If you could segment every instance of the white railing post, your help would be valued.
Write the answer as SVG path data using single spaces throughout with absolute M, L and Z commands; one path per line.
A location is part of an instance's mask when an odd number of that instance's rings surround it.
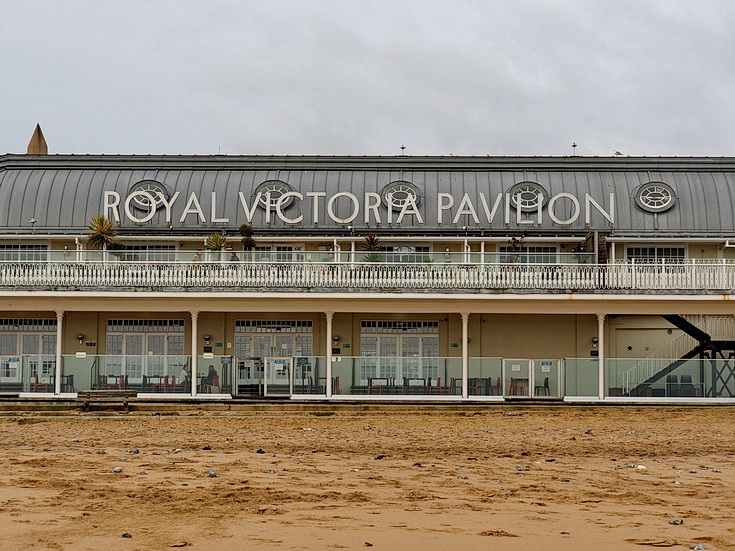
M 197 350 L 198 328 L 198 318 L 199 312 L 194 310 L 190 311 L 192 328 L 191 326 L 191 376 L 190 374 L 191 382 L 191 395 L 196 397 L 197 393 L 198 372 L 197 359 Z
M 604 339 L 605 325 L 604 327 L 606 314 L 602 313 L 597 313 L 598 327 L 598 375 L 599 379 L 598 384 L 598 396 L 600 400 L 604 400 L 605 396 L 605 343 Z
M 331 350 L 333 335 L 332 336 L 333 328 L 333 321 L 334 311 L 324 312 L 326 319 L 326 387 L 326 397 L 331 399 L 333 390 L 332 385 L 332 348 Z
M 469 355 L 468 344 L 469 340 L 468 333 L 468 328 L 469 312 L 461 312 L 462 324 L 462 396 L 464 399 L 468 398 L 468 382 L 469 360 Z
M 62 358 L 63 336 L 63 330 L 64 310 L 56 310 L 57 324 L 56 336 L 55 377 L 54 392 L 57 396 L 61 393 L 62 371 Z M 40 370 L 40 364 L 38 368 Z

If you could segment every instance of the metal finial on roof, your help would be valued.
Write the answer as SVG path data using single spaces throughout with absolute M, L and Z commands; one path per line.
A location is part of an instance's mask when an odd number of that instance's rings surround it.
M 402 144 L 400 147 L 401 151 L 401 155 L 405 155 L 404 154 L 406 147 L 406 146 Z

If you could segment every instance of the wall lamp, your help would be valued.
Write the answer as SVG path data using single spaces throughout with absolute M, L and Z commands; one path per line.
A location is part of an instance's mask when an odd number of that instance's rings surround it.
M 338 335 L 334 335 L 333 334 L 332 339 L 335 345 L 339 343 L 341 339 L 342 338 Z
M 203 335 L 203 337 L 204 340 L 206 345 L 209 345 L 212 338 L 211 335 L 207 334 Z
M 80 345 L 83 344 L 85 338 L 83 334 L 80 333 L 76 335 L 77 340 Z
M 592 344 L 593 348 L 597 348 L 599 342 L 599 338 L 597 337 L 593 337 L 592 340 Z

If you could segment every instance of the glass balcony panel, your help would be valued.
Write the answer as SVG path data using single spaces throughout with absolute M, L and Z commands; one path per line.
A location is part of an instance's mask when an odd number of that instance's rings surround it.
M 599 360 L 596 358 L 566 358 L 564 361 L 564 381 L 563 392 L 564 396 L 573 397 L 585 397 L 594 398 L 598 397 L 599 389 Z
M 632 359 L 619 359 L 611 358 L 606 360 L 606 378 L 609 387 L 608 395 L 613 396 L 656 398 L 681 398 L 706 397 L 731 398 L 735 397 L 735 365 L 732 360 L 712 359 L 691 359 L 687 360 L 650 358 Z
M 145 355 L 63 355 L 62 360 L 62 392 L 74 392 L 92 390 L 134 390 L 140 393 L 166 393 L 191 394 L 191 387 L 185 372 L 190 367 L 190 357 L 183 355 L 167 355 L 163 356 Z
M 469 360 L 469 369 L 468 373 L 469 379 L 468 390 L 469 396 L 502 396 L 502 358 L 482 357 L 471 357 Z M 461 387 L 461 376 L 460 378 L 460 389 Z
M 228 355 L 220 355 L 207 354 L 197 356 L 197 375 L 196 379 L 197 389 L 197 394 L 207 395 L 208 394 L 231 394 L 233 389 L 233 384 L 235 377 L 235 371 L 233 368 L 233 357 Z
M 353 395 L 357 396 L 374 395 L 387 397 L 396 396 L 416 396 L 461 394 L 462 375 L 461 358 L 429 357 L 354 357 L 338 356 L 333 358 L 332 368 L 333 384 L 333 395 Z
M 326 361 L 326 357 L 294 357 L 292 375 L 293 375 L 292 388 L 293 395 L 307 395 L 326 396 L 327 386 Z

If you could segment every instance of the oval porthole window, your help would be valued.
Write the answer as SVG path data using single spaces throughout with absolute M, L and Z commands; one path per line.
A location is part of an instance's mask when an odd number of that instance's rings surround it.
M 635 198 L 636 204 L 643 210 L 656 213 L 666 211 L 673 207 L 676 201 L 676 196 L 672 188 L 668 185 L 662 182 L 649 182 L 639 187 L 636 193 Z
M 260 192 L 259 206 L 264 209 L 275 210 L 280 199 L 283 195 L 292 191 L 291 186 L 285 182 L 278 180 L 269 180 L 260 184 L 254 191 L 255 197 Z M 282 210 L 287 207 L 294 201 L 294 196 L 289 196 L 281 205 Z
M 162 205 L 163 201 L 168 199 L 170 195 L 169 191 L 163 183 L 153 180 L 148 179 L 139 181 L 132 185 L 129 191 L 129 195 L 138 192 L 147 192 L 153 199 L 153 203 L 156 208 Z M 151 202 L 148 196 L 143 194 L 136 194 L 130 201 L 134 208 L 146 211 L 150 211 L 152 207 Z
M 511 200 L 511 206 L 516 209 L 519 209 L 523 212 L 533 212 L 538 210 L 539 206 L 543 207 L 548 199 L 548 194 L 543 186 L 537 182 L 525 181 L 514 184 L 507 192 L 510 196 Z
M 406 181 L 401 180 L 391 182 L 385 186 L 381 192 L 382 199 L 385 205 L 391 208 L 395 211 L 401 211 L 407 203 L 412 201 L 415 206 L 418 206 L 421 200 L 420 190 L 415 185 Z

